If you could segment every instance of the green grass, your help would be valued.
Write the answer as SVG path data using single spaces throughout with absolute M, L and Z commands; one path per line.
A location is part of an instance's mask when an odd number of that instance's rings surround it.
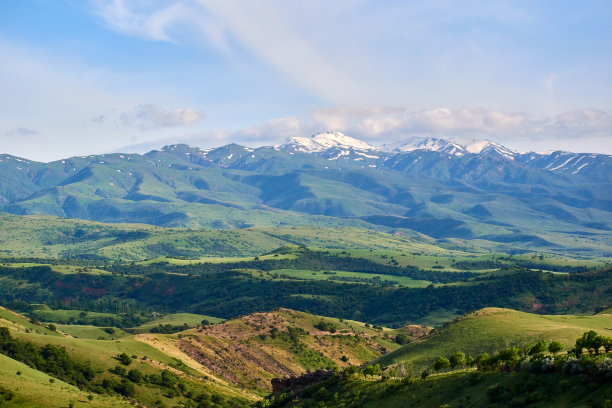
M 118 328 L 112 328 L 115 332 L 111 335 L 102 328 L 88 325 L 65 325 L 59 324 L 56 325 L 58 330 L 71 336 L 77 338 L 107 340 L 111 340 L 128 336 L 130 334 Z
M 427 367 L 439 356 L 447 356 L 457 351 L 463 351 L 468 355 L 475 356 L 485 352 L 492 353 L 508 346 L 522 346 L 534 343 L 540 339 L 548 341 L 558 340 L 569 348 L 585 331 L 594 330 L 601 334 L 608 336 L 612 335 L 612 326 L 610 317 L 603 315 L 585 316 L 563 315 L 538 315 L 506 309 L 486 308 L 468 315 L 438 330 L 424 339 L 416 341 L 382 357 L 378 360 L 383 367 L 403 362 L 411 363 L 416 368 L 423 369 Z
M 41 324 L 34 324 L 30 322 L 30 320 L 23 316 L 12 312 L 0 306 L 0 325 L 3 325 L 15 330 L 21 330 L 19 331 L 27 330 L 31 331 L 45 335 L 56 336 L 60 335 L 56 332 L 48 329 Z
M 32 314 L 42 321 L 51 322 L 66 322 L 71 319 L 76 320 L 84 319 L 107 318 L 115 318 L 118 316 L 112 313 L 92 312 L 89 311 L 83 312 L 79 310 L 69 309 L 70 310 L 62 309 L 58 309 L 54 310 L 50 309 L 41 309 L 32 311 Z
M 347 282 L 340 279 L 335 279 L 344 277 L 348 278 L 367 279 L 378 279 L 382 282 L 396 282 L 395 285 L 401 285 L 405 287 L 426 287 L 432 283 L 424 280 L 417 280 L 409 278 L 410 277 L 367 273 L 343 271 L 318 271 L 306 270 L 285 269 L 275 270 L 261 274 L 256 271 L 250 271 L 253 277 L 258 277 L 262 276 L 268 279 L 285 279 L 281 276 L 274 278 L 274 274 L 285 275 L 294 278 L 305 280 L 328 280 L 342 282 Z M 346 283 L 368 283 L 366 282 L 349 282 Z
M 43 407 L 67 407 L 71 401 L 75 406 L 100 407 L 132 407 L 131 403 L 125 399 L 114 396 L 91 394 L 94 398 L 90 401 L 86 398 L 91 393 L 84 392 L 73 386 L 57 379 L 50 382 L 51 377 L 24 364 L 0 354 L 0 385 L 15 392 L 15 397 L 1 406 L 12 407 L 36 408 Z
M 155 326 L 168 324 L 172 326 L 179 326 L 186 324 L 191 327 L 199 326 L 203 320 L 207 320 L 212 324 L 224 321 L 224 319 L 205 315 L 186 313 L 176 313 L 174 314 L 169 314 L 146 323 L 132 329 L 136 333 L 141 333 L 148 332 Z
M 601 381 L 594 383 L 587 378 L 558 374 L 542 374 L 491 372 L 484 373 L 464 371 L 430 376 L 425 380 L 415 378 L 405 381 L 395 379 L 384 381 L 370 380 L 362 378 L 345 381 L 329 381 L 314 386 L 303 396 L 275 405 L 279 407 L 306 408 L 317 406 L 333 407 L 338 406 L 357 406 L 367 408 L 393 408 L 416 407 L 428 408 L 457 407 L 469 408 L 526 406 L 544 408 L 569 407 L 605 407 L 604 401 L 612 399 L 612 383 Z M 504 400 L 498 402 L 491 402 L 489 395 L 498 396 Z M 488 391 L 492 387 L 496 387 L 498 393 L 493 394 Z

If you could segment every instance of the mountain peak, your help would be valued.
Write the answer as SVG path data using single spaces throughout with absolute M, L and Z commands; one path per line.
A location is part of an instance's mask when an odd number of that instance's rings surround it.
M 487 153 L 494 153 L 512 159 L 517 152 L 507 148 L 497 143 L 484 139 L 466 139 L 456 138 L 448 139 L 442 138 L 413 136 L 406 140 L 396 142 L 389 144 L 382 145 L 381 150 L 393 153 L 408 152 L 418 150 L 425 150 L 436 151 L 452 155 L 459 156 L 470 153 L 474 154 Z
M 323 132 L 307 137 L 290 137 L 278 145 L 274 146 L 278 150 L 305 152 L 309 153 L 322 152 L 331 148 L 339 148 L 361 150 L 378 150 L 374 146 L 362 141 L 346 135 L 340 132 Z

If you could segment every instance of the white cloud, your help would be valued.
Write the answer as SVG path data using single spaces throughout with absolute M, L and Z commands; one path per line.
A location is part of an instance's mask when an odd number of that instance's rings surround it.
M 495 110 L 467 108 L 453 109 L 443 107 L 438 108 L 365 118 L 354 126 L 353 130 L 364 136 L 371 138 L 377 138 L 389 136 L 389 134 L 428 134 L 440 136 L 447 134 L 455 135 L 460 134 L 494 134 L 514 132 L 521 132 L 530 121 L 524 113 L 509 113 Z
M 556 116 L 556 122 L 561 126 L 570 127 L 577 126 L 585 129 L 598 130 L 612 130 L 612 114 L 596 109 L 583 109 L 581 110 L 573 110 L 564 112 Z
M 126 125 L 135 125 L 144 130 L 171 127 L 187 126 L 192 125 L 203 120 L 205 116 L 202 110 L 194 108 L 176 108 L 171 110 L 167 110 L 159 106 L 152 104 L 141 104 L 132 112 L 122 114 L 120 118 L 121 122 Z M 104 117 L 101 116 L 93 120 Z
M 345 129 L 359 120 L 366 120 L 388 115 L 392 115 L 404 112 L 406 108 L 400 107 L 372 106 L 368 107 L 359 107 L 338 106 L 334 107 L 320 108 L 311 111 L 311 116 L 315 124 L 326 130 L 331 131 Z

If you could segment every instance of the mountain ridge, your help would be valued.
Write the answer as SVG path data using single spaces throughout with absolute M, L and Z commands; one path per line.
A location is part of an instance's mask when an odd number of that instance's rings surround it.
M 0 211 L 16 214 L 43 214 L 108 222 L 139 222 L 162 226 L 221 228 L 247 228 L 252 226 L 299 225 L 355 226 L 386 230 L 403 229 L 413 230 L 440 239 L 483 239 L 505 247 L 527 247 L 537 242 L 542 249 L 595 247 L 597 253 L 609 247 L 612 212 L 612 155 L 557 152 L 546 155 L 514 152 L 512 158 L 507 157 L 511 150 L 485 141 L 470 149 L 481 153 L 452 154 L 438 150 L 412 150 L 390 153 L 341 134 L 324 133 L 310 138 L 319 140 L 311 152 L 289 142 L 283 146 L 253 148 L 232 144 L 213 149 L 204 149 L 187 145 L 171 145 L 143 154 L 119 153 L 73 157 L 44 164 L 8 155 L 0 155 Z

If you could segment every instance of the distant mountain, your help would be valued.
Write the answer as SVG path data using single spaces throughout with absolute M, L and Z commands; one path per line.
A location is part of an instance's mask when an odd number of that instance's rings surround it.
M 408 152 L 418 150 L 424 150 L 435 151 L 452 155 L 459 156 L 471 153 L 474 154 L 496 154 L 511 159 L 518 153 L 501 145 L 487 140 L 465 139 L 447 139 L 431 137 L 421 137 L 415 136 L 403 141 L 399 141 L 394 143 L 382 145 L 381 150 L 394 153 Z
M 297 152 L 318 153 L 333 148 L 338 148 L 364 150 L 377 150 L 374 146 L 346 135 L 340 132 L 327 132 L 318 134 L 308 137 L 291 137 L 274 147 L 280 150 Z
M 274 147 L 253 148 L 232 144 L 213 149 L 205 149 L 184 145 L 173 145 L 141 155 L 120 153 L 69 158 L 49 163 L 40 163 L 8 155 L 0 155 L 0 211 L 16 214 L 44 214 L 109 222 L 139 222 L 157 225 L 220 228 L 245 228 L 253 226 L 287 225 L 356 226 L 387 230 L 414 230 L 440 240 L 456 239 L 467 240 L 477 239 L 479 244 L 498 249 L 514 250 L 521 248 L 598 253 L 608 251 L 612 242 L 612 157 L 608 155 L 561 152 L 542 154 L 517 152 L 492 142 L 454 139 L 416 138 L 377 147 L 338 132 L 327 132 L 308 137 L 293 137 Z

